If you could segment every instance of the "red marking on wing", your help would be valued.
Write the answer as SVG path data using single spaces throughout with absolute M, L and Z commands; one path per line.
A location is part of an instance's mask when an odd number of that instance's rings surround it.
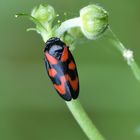
M 71 61 L 68 66 L 70 68 L 68 69 L 74 70 L 76 66 L 75 65 L 73 61 Z
M 75 80 L 71 80 L 71 77 L 67 74 L 64 76 L 62 76 L 60 77 L 61 85 L 58 85 L 54 84 L 54 88 L 62 95 L 64 95 L 66 93 L 65 84 L 67 82 L 69 82 L 74 91 L 76 91 L 78 87 L 78 79 L 76 76 Z
M 55 65 L 53 64 L 57 64 L 58 60 L 57 62 L 57 59 L 56 59 L 48 53 L 45 53 L 45 55 L 50 64 Z
M 72 78 L 68 75 L 66 75 L 66 78 L 68 82 L 69 82 L 72 87 L 74 91 L 76 91 L 78 87 L 78 82 L 79 82 L 77 77 L 73 80 L 70 79 Z
M 57 73 L 55 69 L 51 68 L 52 69 L 48 69 L 48 72 L 49 76 L 54 77 Z
M 65 46 L 61 57 L 61 61 L 64 62 L 68 59 L 68 48 L 66 47 Z
M 55 89 L 62 95 L 64 95 L 66 92 L 65 86 L 66 78 L 65 76 L 62 76 L 60 77 L 61 85 L 58 85 L 54 84 Z

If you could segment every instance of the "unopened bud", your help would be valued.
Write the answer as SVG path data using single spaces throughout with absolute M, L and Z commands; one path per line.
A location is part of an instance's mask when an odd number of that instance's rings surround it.
M 56 15 L 55 11 L 53 7 L 49 5 L 40 5 L 40 6 L 33 9 L 31 13 L 31 16 L 37 19 L 40 23 L 44 24 L 44 23 L 52 21 L 56 16 Z
M 97 5 L 91 4 L 93 5 L 89 5 L 85 7 L 80 10 L 81 27 L 81 28 L 84 35 L 89 39 L 95 39 L 101 35 L 102 35 L 103 32 L 107 29 L 108 25 L 108 14 L 106 10 L 105 10 L 101 7 Z

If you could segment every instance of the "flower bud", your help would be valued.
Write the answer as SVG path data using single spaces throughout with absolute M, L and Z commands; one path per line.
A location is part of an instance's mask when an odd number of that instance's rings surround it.
M 106 10 L 105 10 L 101 7 L 97 5 L 91 4 L 93 5 L 89 5 L 85 7 L 80 10 L 81 27 L 81 28 L 84 35 L 89 39 L 96 39 L 98 37 L 107 29 L 108 25 L 108 14 Z
M 47 5 L 40 5 L 40 6 L 33 9 L 31 13 L 31 16 L 37 19 L 40 23 L 44 24 L 52 21 L 56 16 L 54 8 L 52 6 L 45 4 Z

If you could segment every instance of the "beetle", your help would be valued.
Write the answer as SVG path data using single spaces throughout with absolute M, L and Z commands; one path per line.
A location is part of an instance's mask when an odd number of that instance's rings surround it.
M 57 92 L 64 100 L 69 101 L 78 97 L 79 93 L 79 81 L 77 69 L 76 64 L 72 55 L 70 51 L 68 46 L 62 41 L 58 38 L 57 37 L 53 37 L 46 41 L 44 52 L 45 56 L 45 59 L 44 59 L 47 72 L 53 84 L 53 85 Z

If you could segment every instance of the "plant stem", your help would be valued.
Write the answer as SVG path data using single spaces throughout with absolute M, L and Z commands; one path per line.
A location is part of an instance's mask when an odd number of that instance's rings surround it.
M 84 110 L 82 106 L 78 100 L 73 100 L 69 102 L 66 102 L 66 103 L 68 107 L 75 119 L 77 121 L 81 128 L 90 140 L 104 140 L 104 139 L 95 126 L 90 119 L 87 114 Z
M 124 58 L 127 62 L 127 63 L 130 67 L 136 79 L 140 82 L 140 69 L 134 58 L 133 54 L 133 50 L 132 52 L 131 50 L 126 48 L 121 42 L 110 28 L 109 26 L 109 30 L 112 36 L 110 38 L 109 36 L 109 41 L 119 50 Z
M 87 114 L 78 100 L 73 100 L 69 102 L 66 102 L 67 105 L 72 114 L 77 122 L 80 126 L 83 131 L 90 140 L 104 140 L 104 139 L 95 126 L 90 119 Z M 80 27 L 81 25 L 80 17 L 76 17 L 78 18 L 75 18 L 64 21 L 56 31 L 56 35 L 57 37 L 61 37 L 65 32 L 72 28 L 76 27 Z
M 64 35 L 64 32 L 68 31 L 70 28 L 79 27 L 81 26 L 81 21 L 80 17 L 76 17 L 78 18 L 75 18 L 64 21 L 56 31 L 57 38 L 58 37 L 60 37 L 63 33 Z

